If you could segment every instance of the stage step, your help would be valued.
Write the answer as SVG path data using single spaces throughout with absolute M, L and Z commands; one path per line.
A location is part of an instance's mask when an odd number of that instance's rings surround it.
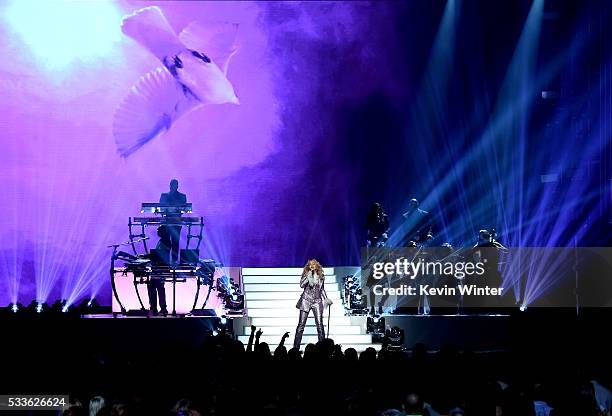
M 247 304 L 249 318 L 250 317 L 289 317 L 293 319 L 297 322 L 299 315 L 299 311 L 296 307 L 290 308 L 248 308 Z M 344 308 L 335 308 L 332 306 L 330 315 L 332 320 L 344 316 Z M 325 323 L 326 322 L 328 313 L 328 309 L 326 307 L 324 314 Z
M 297 303 L 297 298 L 299 298 L 299 292 L 245 292 L 245 298 L 247 301 L 256 300 L 268 300 L 272 299 L 287 300 L 293 300 Z
M 265 288 L 259 288 L 258 287 L 259 291 L 253 291 L 245 292 L 245 299 L 250 300 L 259 300 L 282 299 L 286 300 L 293 299 L 297 302 L 303 290 L 279 291 L 266 291 Z M 339 291 L 338 292 L 335 287 L 330 290 L 325 289 L 328 296 L 332 301 L 341 300 L 341 295 Z M 265 286 L 264 284 L 259 286 Z
M 252 317 L 251 321 L 252 325 L 259 327 L 274 327 L 276 326 L 285 328 L 290 331 L 292 327 L 294 331 L 297 324 L 297 319 L 294 317 L 277 317 Z M 330 322 L 332 326 L 351 326 L 351 318 L 347 316 L 337 316 L 332 318 L 334 322 Z M 307 325 L 313 325 L 315 324 L 313 316 L 308 316 Z
M 251 320 L 251 324 L 262 330 L 263 334 L 260 341 L 268 343 L 273 351 L 282 336 L 287 330 L 291 337 L 285 342 L 289 348 L 291 347 L 300 312 L 295 306 L 303 290 L 299 285 L 300 277 L 302 272 L 302 268 L 243 268 L 241 272 L 243 280 L 247 315 Z M 365 317 L 351 317 L 345 316 L 345 310 L 341 300 L 340 286 L 341 276 L 336 275 L 333 268 L 327 268 L 323 270 L 326 275 L 325 287 L 328 297 L 332 300 L 331 313 L 329 308 L 325 308 L 323 322 L 327 330 L 328 312 L 331 326 L 329 335 L 337 344 L 342 344 L 345 348 L 352 347 L 360 352 L 371 346 L 378 350 L 381 346 L 372 344 L 371 336 L 365 333 Z M 301 346 L 302 350 L 309 343 L 316 343 L 318 339 L 312 313 L 308 318 Z M 240 340 L 246 345 L 251 331 L 250 326 L 243 326 L 238 330 Z
M 283 308 L 288 309 L 296 307 L 297 299 L 296 298 L 292 299 L 288 299 L 266 300 L 252 300 L 248 301 L 248 309 L 259 309 L 263 308 L 268 309 L 274 309 Z M 334 301 L 332 306 L 331 304 L 331 310 L 337 309 L 341 310 L 344 315 L 344 308 L 340 305 L 341 301 L 340 298 L 335 299 L 330 296 L 330 300 Z M 324 311 L 327 312 L 327 306 Z
M 278 276 L 276 275 L 289 276 L 300 276 L 303 272 L 303 268 L 251 268 L 247 267 L 242 269 L 242 276 L 249 275 L 271 275 Z M 334 268 L 328 268 L 324 267 L 323 271 L 326 276 L 334 274 Z
M 255 283 L 249 284 L 245 282 L 244 287 L 245 292 L 255 291 L 274 292 L 288 292 L 300 294 L 303 290 L 299 285 L 299 276 L 298 279 L 293 282 L 295 283 L 277 283 L 273 282 L 267 283 Z M 326 292 L 329 296 L 332 293 L 339 293 L 338 285 L 334 284 L 328 285 L 326 283 L 325 288 Z
M 299 289 L 300 275 L 243 275 L 243 282 L 246 284 L 262 284 L 279 283 L 296 285 Z M 326 286 L 331 284 L 336 285 L 337 283 L 337 275 L 325 275 L 325 284 Z

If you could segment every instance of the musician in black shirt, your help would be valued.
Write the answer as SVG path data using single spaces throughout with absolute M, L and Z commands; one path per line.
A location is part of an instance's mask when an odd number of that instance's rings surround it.
M 384 211 L 382 204 L 375 202 L 372 206 L 366 220 L 366 243 L 367 247 L 383 247 L 388 238 L 389 226 L 389 222 L 387 214 Z
M 150 308 L 150 313 L 155 316 L 158 316 L 157 305 L 158 296 L 159 300 L 160 311 L 163 316 L 167 315 L 166 295 L 165 294 L 164 280 L 156 276 L 152 275 L 147 286 Z M 165 264 L 169 264 L 170 258 L 170 242 L 168 228 L 166 225 L 162 225 L 157 228 L 157 233 L 160 238 L 155 249 L 155 255 L 152 254 L 151 261 L 157 266 Z
M 497 235 L 494 228 L 493 230 L 483 229 L 479 231 L 477 243 L 473 247 L 473 253 L 474 261 L 484 263 L 485 273 L 484 277 L 479 277 L 480 282 L 485 281 L 486 285 L 493 287 L 501 287 L 503 282 L 502 276 L 499 269 L 500 259 L 500 254 L 507 254 L 509 251 L 504 245 L 495 239 Z
M 159 204 L 174 205 L 180 205 L 188 203 L 186 195 L 178 191 L 178 180 L 173 178 L 170 182 L 170 192 L 161 194 Z M 171 255 L 170 262 L 178 262 L 181 227 L 180 225 L 167 225 L 168 236 L 170 243 Z M 171 217 L 173 216 L 180 217 L 180 212 L 175 214 L 167 214 L 166 217 Z
M 429 241 L 433 240 L 433 225 L 430 213 L 419 208 L 419 201 L 414 198 L 410 200 L 409 209 L 404 213 L 402 215 L 404 222 L 402 226 L 403 231 L 402 246 L 423 246 Z

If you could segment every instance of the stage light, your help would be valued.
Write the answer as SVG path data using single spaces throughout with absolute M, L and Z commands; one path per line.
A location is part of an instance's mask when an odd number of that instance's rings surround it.
M 51 305 L 50 310 L 53 313 L 58 313 L 62 312 L 63 313 L 67 311 L 68 309 L 68 303 L 66 299 L 58 299 Z
M 373 333 L 377 332 L 384 333 L 385 329 L 385 318 L 383 317 L 368 317 L 367 320 L 367 333 Z
M 17 313 L 22 307 L 23 306 L 19 303 L 12 303 L 9 305 L 9 309 L 10 309 L 12 313 Z
M 541 98 L 544 100 L 550 100 L 558 98 L 558 94 L 556 91 L 550 90 L 544 90 L 542 91 L 541 92 Z
M 102 309 L 96 299 L 94 298 L 89 299 L 85 298 L 77 305 L 71 305 L 71 310 L 75 310 L 79 315 L 83 315 L 100 313 Z
M 381 342 L 385 335 L 386 322 L 384 317 L 368 317 L 366 323 L 366 332 L 372 335 L 372 342 Z
M 462 409 L 457 407 L 458 408 L 454 408 L 449 411 L 449 416 L 464 416 L 465 413 L 464 412 Z
M 39 302 L 37 302 L 36 308 L 36 312 L 38 313 L 42 313 L 43 309 L 43 304 Z
M 525 312 L 527 309 L 527 305 L 524 304 L 520 306 L 519 309 L 521 312 Z
M 244 309 L 244 296 L 241 291 L 239 286 L 229 277 L 226 274 L 217 279 L 216 288 L 219 293 L 219 297 L 223 302 L 225 308 L 229 314 L 241 314 Z
M 42 65 L 50 69 L 64 69 L 72 67 L 75 62 L 86 62 L 106 55 L 115 51 L 116 43 L 122 40 L 120 28 L 121 20 L 121 13 L 113 2 L 48 1 L 14 0 L 4 10 L 4 18 L 13 32 L 20 36 L 23 41 Z
M 364 302 L 365 299 L 362 292 L 360 281 L 355 275 L 348 275 L 343 278 L 343 301 L 345 306 L 351 315 L 359 315 L 367 313 Z
M 213 320 L 213 335 L 227 336 L 232 337 L 233 335 L 233 326 L 231 318 L 223 314 L 221 317 Z
M 387 350 L 392 351 L 402 351 L 404 348 L 404 330 L 398 327 L 399 326 L 395 326 L 385 333 L 385 339 L 387 347 Z

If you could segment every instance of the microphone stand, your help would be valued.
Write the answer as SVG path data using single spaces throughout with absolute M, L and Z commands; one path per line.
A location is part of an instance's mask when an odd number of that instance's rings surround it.
M 111 284 L 112 292 L 121 310 L 121 314 L 126 314 L 126 310 L 119 297 L 115 281 L 115 262 L 118 258 L 117 253 L 119 247 L 122 246 L 133 245 L 131 244 L 149 239 L 150 238 L 146 236 L 131 242 L 125 242 L 108 245 L 107 248 L 112 248 L 113 250 L 111 257 L 110 274 L 111 280 Z M 140 301 L 140 296 L 136 287 L 136 292 Z M 115 313 L 113 313 L 113 317 L 117 317 Z
M 145 236 L 137 239 L 133 241 L 130 241 L 108 245 L 107 248 L 113 248 L 115 249 L 120 246 L 125 246 L 140 242 L 146 240 L 147 240 L 150 238 Z
M 330 338 L 330 323 L 331 309 L 331 305 L 328 305 L 328 315 L 327 332 L 327 338 Z

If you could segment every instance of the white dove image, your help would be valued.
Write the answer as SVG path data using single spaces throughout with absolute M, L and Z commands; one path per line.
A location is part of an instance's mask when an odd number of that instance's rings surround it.
M 156 7 L 145 7 L 122 19 L 122 32 L 136 41 L 159 59 L 163 65 L 142 76 L 130 90 L 118 107 L 114 115 L 113 133 L 119 154 L 123 157 L 127 157 L 148 142 L 169 129 L 178 118 L 201 105 L 230 103 L 239 104 L 232 85 L 226 76 L 229 60 L 236 51 L 235 42 L 238 25 L 227 23 L 214 23 L 205 26 L 195 22 L 191 23 L 177 36 L 160 9 Z

